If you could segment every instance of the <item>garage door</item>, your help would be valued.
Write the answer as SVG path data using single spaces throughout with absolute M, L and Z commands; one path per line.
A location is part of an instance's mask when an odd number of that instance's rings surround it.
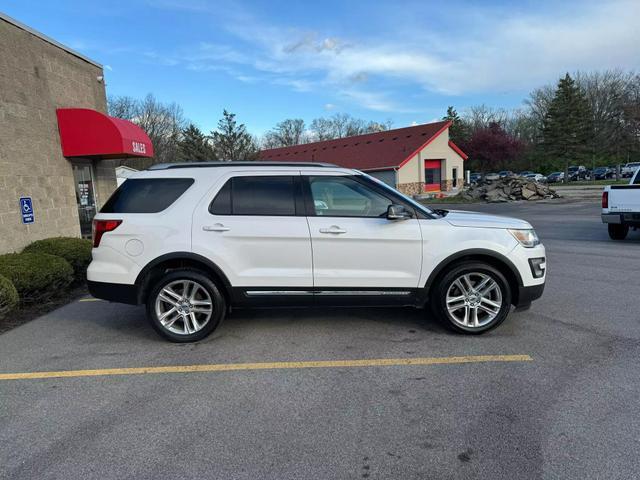
M 390 186 L 394 188 L 396 187 L 396 176 L 394 170 L 390 169 L 391 170 L 385 170 L 370 172 L 366 172 L 371 176 L 376 178 Z

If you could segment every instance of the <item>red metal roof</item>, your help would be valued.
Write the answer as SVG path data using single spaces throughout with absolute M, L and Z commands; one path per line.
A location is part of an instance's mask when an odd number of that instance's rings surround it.
M 154 152 L 152 143 L 146 133 L 139 127 L 131 122 L 109 116 L 95 110 L 75 108 L 66 108 L 56 110 L 63 154 L 66 157 L 89 157 L 112 158 L 135 157 L 153 157 Z
M 468 155 L 461 150 L 453 141 L 449 140 L 448 144 L 463 160 L 467 160 L 468 159 Z
M 303 162 L 308 161 L 332 163 L 343 167 L 364 170 L 386 169 L 399 167 L 442 133 L 451 125 L 449 121 L 432 123 L 345 138 L 260 151 L 259 160 Z M 462 151 L 453 147 L 460 156 L 466 157 Z

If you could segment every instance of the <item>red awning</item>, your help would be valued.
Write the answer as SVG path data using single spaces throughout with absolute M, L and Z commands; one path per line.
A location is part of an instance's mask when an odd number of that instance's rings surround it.
M 94 110 L 77 108 L 56 109 L 63 154 L 66 157 L 87 157 L 110 158 L 135 157 L 153 157 L 154 153 L 152 144 L 146 133 L 140 128 L 131 122 L 109 116 Z

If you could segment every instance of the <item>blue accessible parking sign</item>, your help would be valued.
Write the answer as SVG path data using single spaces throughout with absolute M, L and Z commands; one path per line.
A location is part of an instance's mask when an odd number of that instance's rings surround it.
M 34 215 L 32 201 L 31 197 L 20 197 L 20 206 L 22 218 L 22 224 L 29 224 L 34 223 Z

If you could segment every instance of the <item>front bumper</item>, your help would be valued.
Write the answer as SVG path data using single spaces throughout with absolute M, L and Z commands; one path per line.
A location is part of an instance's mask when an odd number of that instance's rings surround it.
M 516 309 L 523 310 L 529 308 L 532 302 L 542 296 L 545 287 L 545 283 L 531 286 L 519 286 L 518 291 L 518 299 L 515 305 Z
M 113 302 L 136 305 L 140 303 L 139 288 L 136 284 L 132 285 L 92 281 L 88 280 L 87 284 L 89 292 L 93 297 Z

